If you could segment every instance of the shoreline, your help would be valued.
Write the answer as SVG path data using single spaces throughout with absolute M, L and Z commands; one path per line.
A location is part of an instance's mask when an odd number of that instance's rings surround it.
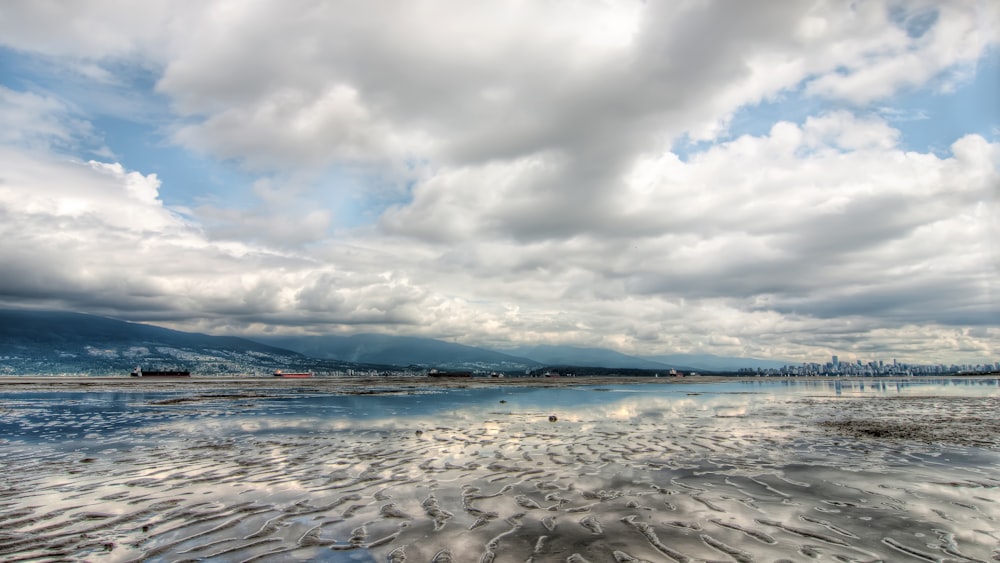
M 0 376 L 0 393 L 21 393 L 154 392 L 175 393 L 186 398 L 169 401 L 188 402 L 229 397 L 237 399 L 288 393 L 351 395 L 384 395 L 405 394 L 429 390 L 520 388 L 548 389 L 634 385 L 710 385 L 730 383 L 779 385 L 783 383 L 812 384 L 844 383 L 853 387 L 859 383 L 874 386 L 953 380 L 992 382 L 989 386 L 1000 386 L 1000 376 L 975 374 L 963 375 L 873 378 L 869 377 L 819 377 L 813 376 L 779 377 L 695 376 L 679 377 L 585 376 L 546 378 L 512 377 L 497 378 L 487 377 L 318 377 L 299 379 L 285 379 L 273 377 L 218 377 L 210 376 L 147 378 L 117 376 Z M 962 410 L 977 401 L 970 397 L 926 396 L 901 396 L 885 397 L 848 395 L 824 399 L 840 402 L 839 416 L 812 421 L 826 431 L 860 440 L 888 443 L 910 440 L 915 442 L 962 444 L 995 449 L 1000 448 L 1000 422 L 968 412 L 962 414 L 928 411 L 927 399 Z M 983 397 L 977 410 L 989 412 L 996 409 L 1000 399 Z M 873 400 L 888 410 L 872 411 Z M 803 405 L 816 400 L 813 396 L 802 396 Z
M 350 394 L 377 394 L 420 389 L 475 389 L 505 387 L 546 388 L 627 385 L 676 385 L 766 382 L 772 383 L 789 382 L 899 383 L 951 379 L 974 380 L 998 380 L 1000 375 L 971 374 L 966 375 L 917 376 L 913 377 L 823 377 L 819 376 L 757 377 L 710 375 L 676 377 L 594 376 L 542 378 L 520 377 L 465 377 L 457 378 L 420 376 L 416 377 L 320 377 L 286 379 L 268 376 L 262 377 L 246 376 L 232 377 L 198 376 L 188 377 L 136 378 L 125 376 L 0 376 L 0 391 L 53 391 L 94 390 L 101 388 L 120 390 L 145 390 L 152 389 L 170 391 L 194 390 L 200 388 L 231 389 L 291 389 Z

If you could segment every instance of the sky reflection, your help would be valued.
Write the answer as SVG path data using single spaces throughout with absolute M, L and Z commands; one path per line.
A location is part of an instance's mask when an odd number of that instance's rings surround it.
M 87 441 L 99 436 L 106 440 L 140 431 L 140 435 L 230 435 L 284 432 L 337 432 L 369 429 L 376 430 L 417 429 L 444 425 L 482 424 L 484 417 L 546 422 L 551 414 L 564 423 L 587 424 L 589 429 L 603 423 L 636 422 L 708 417 L 737 419 L 736 427 L 756 426 L 753 413 L 766 412 L 773 427 L 780 412 L 768 407 L 795 397 L 900 397 L 932 396 L 951 397 L 1000 396 L 998 379 L 957 379 L 866 381 L 832 379 L 743 381 L 717 384 L 654 385 L 628 385 L 609 387 L 496 388 L 411 391 L 407 393 L 351 395 L 278 391 L 261 393 L 211 392 L 210 387 L 192 395 L 188 392 L 17 392 L 1 394 L 0 433 L 7 441 L 48 442 Z
M 983 532 L 1000 520 L 1000 457 L 995 449 L 899 440 L 856 440 L 821 427 L 819 421 L 844 415 L 908 422 L 955 409 L 961 419 L 1000 395 L 995 380 L 900 385 L 766 382 L 588 388 L 494 388 L 363 396 L 276 391 L 224 392 L 206 387 L 177 393 L 5 393 L 0 411 L 0 454 L 9 484 L 0 494 L 0 518 L 19 534 L 13 546 L 0 547 L 0 557 L 51 557 L 56 544 L 66 559 L 169 561 L 177 558 L 351 561 L 390 561 L 391 550 L 405 548 L 407 560 L 429 561 L 446 548 L 455 561 L 478 561 L 493 549 L 522 561 L 578 553 L 594 561 L 614 560 L 613 549 L 640 560 L 663 560 L 663 544 L 694 560 L 715 560 L 739 552 L 760 561 L 803 557 L 846 560 L 895 560 L 909 548 L 936 558 L 989 558 L 998 538 Z

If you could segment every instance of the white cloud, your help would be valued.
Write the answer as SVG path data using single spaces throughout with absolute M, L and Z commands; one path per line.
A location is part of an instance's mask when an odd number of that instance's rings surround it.
M 0 9 L 0 32 L 5 44 L 21 50 L 39 52 L 49 55 L 74 58 L 81 57 L 99 60 L 108 57 L 125 57 L 139 54 L 148 55 L 154 51 L 153 47 L 172 32 L 177 32 L 192 13 L 184 3 L 152 0 L 140 4 L 124 3 L 113 0 L 91 0 L 67 3 L 57 0 L 14 0 L 6 3 Z
M 936 14 L 934 22 L 922 36 L 910 37 L 905 29 L 906 21 L 902 21 L 904 28 L 893 26 L 889 19 L 890 11 L 882 9 L 875 3 L 868 3 L 850 23 L 859 25 L 854 29 L 866 32 L 880 28 L 889 30 L 877 44 L 857 40 L 857 36 L 850 33 L 841 36 L 840 47 L 851 54 L 843 60 L 837 62 L 838 67 L 810 82 L 807 89 L 812 93 L 862 104 L 888 96 L 898 89 L 921 85 L 956 66 L 973 64 L 983 51 L 998 42 L 997 23 L 1000 19 L 1000 9 L 995 4 L 971 1 L 941 3 L 917 3 L 895 7 L 912 10 L 906 17 L 923 14 Z
M 245 158 L 250 165 L 318 165 L 340 160 L 428 156 L 444 162 L 515 159 L 552 150 L 594 153 L 612 167 L 650 135 L 675 136 L 686 132 L 696 139 L 712 139 L 723 131 L 730 113 L 806 82 L 809 92 L 856 102 L 872 100 L 921 83 L 954 65 L 970 63 L 998 39 L 982 23 L 994 10 L 972 2 L 936 7 L 938 19 L 923 37 L 911 37 L 890 19 L 890 8 L 883 3 L 752 6 L 726 4 L 672 5 L 668 9 L 628 3 L 621 11 L 601 2 L 579 4 L 568 14 L 556 1 L 526 4 L 441 3 L 434 6 L 353 7 L 350 18 L 343 17 L 343 7 L 328 3 L 292 13 L 274 4 L 211 6 L 184 31 L 183 48 L 173 50 L 157 89 L 177 100 L 179 110 L 197 119 L 180 130 L 178 141 L 226 158 Z
M 16 164 L 5 169 L 0 187 L 0 236 L 5 242 L 0 247 L 0 259 L 10 273 L 0 283 L 0 297 L 10 303 L 28 299 L 50 304 L 99 312 L 113 311 L 129 318 L 179 318 L 224 319 L 236 325 L 260 322 L 273 314 L 280 324 L 345 324 L 417 322 L 414 304 L 426 300 L 426 291 L 391 273 L 371 274 L 341 269 L 336 265 L 243 243 L 210 240 L 199 227 L 161 203 L 157 196 L 160 184 L 155 176 L 126 171 L 119 163 L 81 163 L 55 159 L 15 149 L 2 149 L 3 161 Z
M 90 135 L 90 124 L 74 116 L 75 112 L 62 101 L 50 95 L 15 91 L 0 85 L 0 122 L 4 125 L 0 130 L 0 143 L 43 147 L 72 145 L 77 139 Z
M 515 210 L 523 212 L 520 201 L 546 170 L 521 161 L 506 168 L 496 163 L 434 179 L 416 188 L 413 206 L 392 211 L 386 218 L 393 232 L 447 241 L 450 247 L 437 263 L 456 288 L 476 287 L 469 295 L 506 297 L 523 312 L 555 303 L 573 303 L 574 317 L 592 328 L 589 335 L 574 334 L 589 341 L 630 328 L 637 334 L 671 334 L 661 319 L 675 319 L 678 334 L 669 338 L 678 347 L 700 330 L 746 335 L 748 341 L 790 334 L 791 317 L 767 327 L 777 334 L 753 333 L 764 328 L 753 320 L 761 314 L 774 321 L 777 314 L 802 316 L 814 330 L 841 317 L 867 319 L 902 330 L 913 323 L 952 325 L 990 325 L 999 312 L 989 290 L 997 270 L 990 244 L 990 220 L 983 206 L 992 199 L 1000 178 L 995 145 L 973 135 L 955 142 L 952 157 L 906 152 L 894 146 L 898 133 L 876 118 L 859 119 L 838 111 L 807 120 L 802 127 L 780 122 L 768 136 L 740 138 L 692 156 L 688 163 L 669 153 L 639 159 L 615 198 L 603 201 L 602 214 L 573 238 L 541 237 L 529 245 L 517 240 L 523 233 Z M 540 340 L 564 338 L 574 331 L 553 320 L 554 332 L 521 326 Z M 691 308 L 724 311 L 725 324 L 715 317 L 701 327 Z M 576 208 L 552 208 L 555 235 L 564 216 L 577 217 Z M 659 311 L 660 321 L 639 324 L 647 311 Z M 462 223 L 446 221 L 435 213 L 461 217 Z M 475 180 L 474 197 L 461 198 Z M 435 225 L 462 226 L 457 232 Z
M 992 353 L 989 342 L 997 336 L 988 322 L 979 336 L 961 329 L 996 311 L 990 300 L 989 214 L 980 207 L 997 179 L 997 146 L 974 136 L 955 143 L 955 158 L 911 154 L 870 144 L 854 151 L 814 150 L 807 159 L 795 159 L 789 136 L 806 144 L 808 125 L 796 136 L 783 124 L 769 137 L 738 139 L 684 163 L 669 153 L 639 164 L 644 181 L 608 211 L 604 227 L 612 234 L 628 223 L 646 224 L 649 235 L 616 238 L 596 231 L 573 238 L 524 243 L 489 236 L 489 228 L 476 222 L 477 214 L 496 212 L 478 203 L 454 210 L 470 218 L 468 230 L 445 247 L 371 234 L 313 250 L 309 256 L 275 252 L 244 244 L 215 242 L 155 198 L 159 181 L 113 164 L 58 162 L 7 152 L 4 160 L 22 164 L 4 177 L 0 211 L 4 217 L 2 259 L 20 274 L 4 280 L 5 299 L 27 299 L 135 318 L 166 320 L 183 329 L 252 331 L 279 326 L 342 331 L 372 330 L 455 338 L 474 344 L 561 342 L 614 347 L 637 353 L 700 351 L 809 360 L 829 349 L 870 353 L 889 348 L 936 359 Z M 769 171 L 738 182 L 725 169 Z M 870 127 L 868 123 L 844 120 L 841 129 Z
M 201 124 L 183 126 L 175 134 L 176 140 L 190 147 L 224 158 L 239 158 L 250 167 L 272 170 L 285 168 L 289 162 L 320 168 L 338 162 L 399 161 L 406 157 L 408 151 L 418 151 L 429 143 L 412 135 L 409 139 L 400 138 L 386 123 L 378 123 L 371 110 L 363 105 L 355 89 L 347 85 L 333 85 L 328 90 L 315 93 L 285 90 L 279 91 L 254 106 L 228 109 L 214 115 Z

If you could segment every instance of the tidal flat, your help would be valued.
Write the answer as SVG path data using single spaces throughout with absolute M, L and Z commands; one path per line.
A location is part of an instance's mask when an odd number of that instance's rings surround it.
M 145 382 L 119 378 L 8 378 L 0 381 L 0 561 L 79 561 L 569 562 L 1000 561 L 1000 379 L 982 378 L 855 380 L 826 378 L 763 380 L 639 380 L 580 378 L 558 380 L 403 380 L 319 379 L 300 381 L 249 379 Z

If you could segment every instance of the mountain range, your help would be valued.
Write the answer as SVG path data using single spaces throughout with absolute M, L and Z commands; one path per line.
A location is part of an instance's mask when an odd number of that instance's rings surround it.
M 480 369 L 504 371 L 528 370 L 546 366 L 568 366 L 622 369 L 701 371 L 734 371 L 742 367 L 781 367 L 788 362 L 689 354 L 646 357 L 631 356 L 607 349 L 552 345 L 540 345 L 507 349 L 498 351 L 426 338 L 372 334 L 359 334 L 348 336 L 279 336 L 254 338 L 260 342 L 295 351 L 310 357 L 343 361 L 406 366 L 411 365 L 452 369 Z
M 386 364 L 397 366 L 417 366 L 456 369 L 481 369 L 505 371 L 522 370 L 540 367 L 540 362 L 527 358 L 486 349 L 427 338 L 370 334 L 360 334 L 348 336 L 327 335 L 323 336 L 285 336 L 256 338 L 257 341 L 294 351 L 315 358 L 361 363 Z
M 61 374 L 125 374 L 138 365 L 150 369 L 190 369 L 202 374 L 236 374 L 259 373 L 288 368 L 322 370 L 350 369 L 359 367 L 340 362 L 320 361 L 295 352 L 237 337 L 216 336 L 172 330 L 151 325 L 71 312 L 22 310 L 0 310 L 0 375 Z
M 684 371 L 695 371 L 695 368 L 668 362 L 656 361 L 640 357 L 626 355 L 612 350 L 593 348 L 584 348 L 561 345 L 537 345 L 533 346 L 516 348 L 511 352 L 517 355 L 529 358 L 542 364 L 564 366 L 583 366 L 607 368 L 620 368 L 658 370 L 678 369 Z
M 458 370 L 521 372 L 552 366 L 568 366 L 619 369 L 701 371 L 734 371 L 741 367 L 781 367 L 786 362 L 688 354 L 636 357 L 605 349 L 541 345 L 498 351 L 426 338 L 372 334 L 311 336 L 273 336 L 248 338 L 209 335 L 172 330 L 151 325 L 71 312 L 0 309 L 0 376 L 40 373 L 122 373 L 140 364 L 149 369 L 186 368 L 205 374 L 261 373 L 279 368 L 323 372 L 402 368 L 409 366 Z

